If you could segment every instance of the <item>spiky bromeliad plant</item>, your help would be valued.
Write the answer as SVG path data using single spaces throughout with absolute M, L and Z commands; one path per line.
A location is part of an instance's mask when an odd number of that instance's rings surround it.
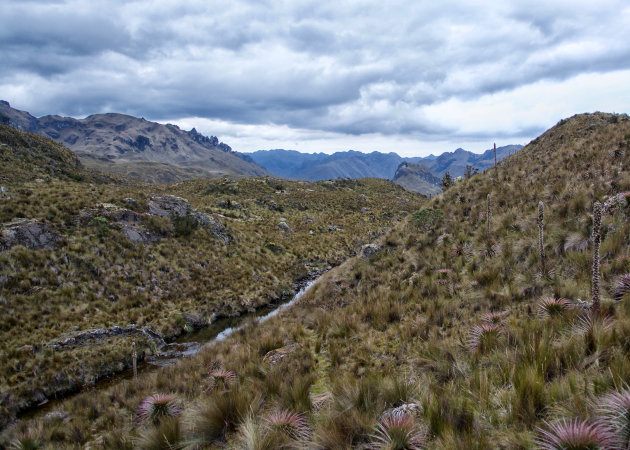
M 156 425 L 162 418 L 174 418 L 180 416 L 182 412 L 182 408 L 176 400 L 175 396 L 166 394 L 154 394 L 143 399 L 137 407 L 135 411 L 135 417 L 136 423 L 141 423 L 149 420 Z
M 226 389 L 238 382 L 238 378 L 235 372 L 227 370 L 220 368 L 216 368 L 218 369 L 211 370 L 209 374 L 213 381 L 214 386 L 219 386 Z
M 427 441 L 427 435 L 417 423 L 411 415 L 402 414 L 398 415 L 391 415 L 382 419 L 377 425 L 375 432 L 372 436 L 369 448 L 374 449 L 381 449 L 396 450 L 409 449 L 413 450 L 423 448 Z
M 500 312 L 495 312 L 484 314 L 481 319 L 482 323 L 499 325 L 510 315 L 510 311 L 504 311 Z
M 287 435 L 291 438 L 297 440 L 305 440 L 309 438 L 311 431 L 303 414 L 293 412 L 286 410 L 282 410 L 271 413 L 266 419 L 266 422 L 272 430 L 279 431 Z
M 576 418 L 571 420 L 564 419 L 554 423 L 546 423 L 546 427 L 537 429 L 538 435 L 534 443 L 539 448 L 546 450 L 585 450 L 608 449 L 617 448 L 615 445 L 615 440 L 612 434 L 608 429 L 597 423 L 591 423 L 587 421 L 582 421 Z
M 546 297 L 538 300 L 539 315 L 543 317 L 551 317 L 556 316 L 562 314 L 566 311 L 573 308 L 574 306 L 570 300 L 562 298 L 559 299 L 550 297 Z
M 612 293 L 616 301 L 621 301 L 626 294 L 630 292 L 630 272 L 622 275 L 618 278 L 614 287 L 613 288 Z
M 500 324 L 488 323 L 474 326 L 469 333 L 466 343 L 466 345 L 469 349 L 482 352 L 496 345 L 498 339 L 501 332 L 501 328 Z
M 625 391 L 611 393 L 600 398 L 596 412 L 599 418 L 598 423 L 613 433 L 617 443 L 617 448 L 621 448 L 626 449 L 630 448 L 630 391 L 624 390 Z

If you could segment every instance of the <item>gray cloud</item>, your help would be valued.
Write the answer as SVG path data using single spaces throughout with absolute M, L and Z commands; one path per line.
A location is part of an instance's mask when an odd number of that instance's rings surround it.
M 630 43 L 625 37 L 630 20 L 630 11 L 622 0 L 551 2 L 539 0 L 518 5 L 511 2 L 470 2 L 450 0 L 442 2 L 388 1 L 325 2 L 243 1 L 189 1 L 178 4 L 168 1 L 8 1 L 0 5 L 0 96 L 36 114 L 57 113 L 72 115 L 117 111 L 159 120 L 193 116 L 252 124 L 270 124 L 353 135 L 375 133 L 433 138 L 463 133 L 457 123 L 440 122 L 426 113 L 426 108 L 449 101 L 469 102 L 543 82 L 567 80 L 585 73 L 604 73 L 630 69 Z M 472 138 L 491 134 L 524 135 L 542 129 L 542 124 L 527 124 L 517 130 L 491 130 L 489 126 L 466 134 Z

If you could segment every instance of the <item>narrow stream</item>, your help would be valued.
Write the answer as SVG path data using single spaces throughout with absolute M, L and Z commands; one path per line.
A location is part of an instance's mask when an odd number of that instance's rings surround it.
M 166 345 L 157 355 L 153 355 L 138 363 L 137 369 L 139 375 L 157 370 L 158 368 L 174 364 L 181 358 L 194 356 L 201 350 L 225 339 L 229 336 L 246 326 L 253 316 L 259 324 L 264 322 L 295 303 L 320 279 L 321 275 L 305 284 L 288 302 L 266 306 L 251 313 L 247 313 L 240 316 L 220 319 L 208 326 L 193 332 L 182 335 L 174 342 Z M 19 420 L 32 419 L 51 411 L 63 401 L 86 390 L 82 390 L 57 399 L 51 399 L 45 403 L 38 405 L 18 414 Z M 103 390 L 133 377 L 133 373 L 131 369 L 97 381 L 89 390 Z
M 258 323 L 262 323 L 278 314 L 279 312 L 297 302 L 310 288 L 320 278 L 310 281 L 305 285 L 287 302 L 277 305 L 270 305 L 249 313 L 237 317 L 221 319 L 210 325 L 193 332 L 184 334 L 161 350 L 159 354 L 148 358 L 145 360 L 147 364 L 158 366 L 167 366 L 175 363 L 180 357 L 189 357 L 195 355 L 202 349 L 225 339 L 237 331 L 246 326 L 250 318 L 255 317 Z

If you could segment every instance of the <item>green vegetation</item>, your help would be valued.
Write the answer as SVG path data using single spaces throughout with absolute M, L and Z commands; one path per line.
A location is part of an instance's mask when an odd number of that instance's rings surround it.
M 381 240 L 382 249 L 370 257 L 353 257 L 328 273 L 294 306 L 263 324 L 254 323 L 192 358 L 137 379 L 120 382 L 107 389 L 81 394 L 58 405 L 60 419 L 41 417 L 7 428 L 0 443 L 38 442 L 60 447 L 174 448 L 185 445 L 195 448 L 421 448 L 551 448 L 573 445 L 577 448 L 627 445 L 630 366 L 630 302 L 627 278 L 630 271 L 630 147 L 630 122 L 627 117 L 596 113 L 565 120 L 501 163 L 495 170 L 465 178 L 425 205 L 413 205 L 418 213 L 396 224 Z M 252 234 L 282 247 L 278 253 L 257 247 L 266 256 L 254 264 L 281 264 L 292 244 L 277 226 L 279 204 L 295 234 L 319 224 L 290 221 L 291 195 L 276 191 L 263 180 L 238 180 L 238 192 L 256 192 L 236 200 L 244 209 L 224 211 L 239 246 Z M 375 200 L 366 207 L 386 215 L 401 205 L 379 189 L 375 181 L 318 184 L 318 194 L 299 191 L 292 201 L 307 204 L 306 216 L 318 208 L 339 211 L 364 207 L 354 203 L 358 191 Z M 148 396 L 163 393 L 182 408 L 182 414 L 153 422 L 134 423 L 133 412 Z M 590 315 L 592 273 L 593 227 L 592 204 L 602 202 L 599 255 L 600 315 Z M 191 242 L 201 244 L 199 229 L 186 238 L 172 238 L 159 264 L 188 268 L 186 258 L 172 259 Z M 203 209 L 205 181 L 169 187 L 170 191 L 189 199 L 195 208 Z M 324 253 L 341 236 L 325 229 L 310 251 Z M 362 231 L 359 212 L 347 219 L 329 217 L 324 223 Z M 229 383 L 220 383 L 209 373 L 218 368 L 232 373 Z M 545 239 L 541 241 L 538 215 L 541 200 L 545 206 L 544 223 Z M 266 358 L 269 350 L 293 348 L 280 359 Z M 22 249 L 3 262 L 36 257 Z M 271 222 L 256 221 L 257 227 L 248 228 L 253 217 L 269 217 Z M 541 244 L 547 269 L 541 277 Z M 301 185 L 282 182 L 289 193 Z M 492 218 L 488 220 L 488 195 L 492 201 Z M 354 248 L 355 230 L 346 245 Z

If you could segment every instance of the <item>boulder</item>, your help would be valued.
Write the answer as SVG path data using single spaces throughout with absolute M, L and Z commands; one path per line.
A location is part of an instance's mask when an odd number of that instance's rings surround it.
M 127 197 L 128 198 L 124 198 L 123 201 L 133 207 L 136 207 L 137 205 L 137 203 L 135 199 Z
M 282 221 L 278 224 L 278 226 L 282 232 L 292 232 L 292 230 L 286 222 Z
M 297 344 L 293 343 L 277 349 L 267 352 L 262 361 L 271 365 L 275 365 L 284 360 L 286 356 L 290 355 L 290 354 L 294 353 L 297 348 Z
M 22 245 L 28 248 L 33 249 L 52 248 L 61 240 L 51 227 L 37 220 L 21 219 L 4 224 L 0 236 L 0 251 L 7 250 L 17 245 Z
M 377 253 L 382 249 L 382 245 L 376 244 L 367 244 L 362 247 L 361 253 L 362 257 L 367 259 L 371 257 Z

